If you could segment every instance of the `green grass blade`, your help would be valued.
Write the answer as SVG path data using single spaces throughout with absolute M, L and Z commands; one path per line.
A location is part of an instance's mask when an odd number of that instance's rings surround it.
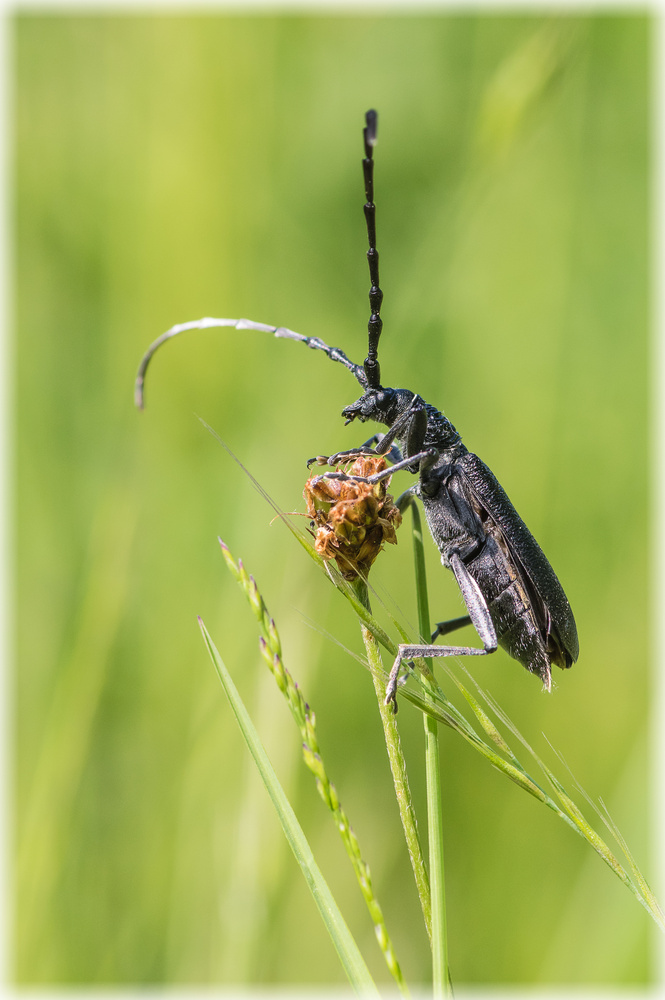
M 264 747 L 235 686 L 203 622 L 199 619 L 202 634 L 216 670 L 240 728 L 277 813 L 286 837 L 306 880 L 347 976 L 357 994 L 378 996 L 378 992 L 367 967 L 329 888 L 315 860 L 309 844 L 269 760 Z

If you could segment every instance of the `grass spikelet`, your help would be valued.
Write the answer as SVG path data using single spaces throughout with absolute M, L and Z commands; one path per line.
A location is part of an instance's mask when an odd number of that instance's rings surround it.
M 382 910 L 374 893 L 369 868 L 362 857 L 357 839 L 352 829 L 347 815 L 341 805 L 335 788 L 329 778 L 318 742 L 315 716 L 282 660 L 280 640 L 275 623 L 268 612 L 255 580 L 245 570 L 241 561 L 235 562 L 227 546 L 219 539 L 227 566 L 243 590 L 258 621 L 262 634 L 259 638 L 260 650 L 289 706 L 302 738 L 302 752 L 304 763 L 313 775 L 320 795 L 331 813 L 355 872 L 357 880 L 374 925 L 376 937 L 388 968 L 403 995 L 408 995 L 408 990 L 388 932 Z

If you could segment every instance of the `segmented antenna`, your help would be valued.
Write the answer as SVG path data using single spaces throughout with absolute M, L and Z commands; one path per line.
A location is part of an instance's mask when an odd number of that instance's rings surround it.
M 380 368 L 378 360 L 378 345 L 383 325 L 380 315 L 383 293 L 379 286 L 379 256 L 376 246 L 376 229 L 373 184 L 373 148 L 377 140 L 377 128 L 378 114 L 374 109 L 366 112 L 366 126 L 363 131 L 365 157 L 363 161 L 363 168 L 366 202 L 364 206 L 369 246 L 367 253 L 370 274 L 371 286 L 369 293 L 370 315 L 368 326 L 368 355 L 364 363 L 364 370 L 367 378 L 368 388 L 380 388 Z

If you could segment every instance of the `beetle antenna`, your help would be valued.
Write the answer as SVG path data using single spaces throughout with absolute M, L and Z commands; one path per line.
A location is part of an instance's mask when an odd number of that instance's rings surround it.
M 270 333 L 279 338 L 286 338 L 302 342 L 309 348 L 319 350 L 332 360 L 341 363 L 353 374 L 365 391 L 367 387 L 367 381 L 363 367 L 352 362 L 341 349 L 329 346 L 318 337 L 307 337 L 284 327 L 275 327 L 245 319 L 236 319 L 206 317 L 200 320 L 187 322 L 175 325 L 153 342 L 142 358 L 135 382 L 135 404 L 140 409 L 144 409 L 144 386 L 147 369 L 154 354 L 163 343 L 177 335 L 190 330 L 201 330 L 211 328 L 230 327 L 239 330 L 254 330 Z
M 378 114 L 374 109 L 366 112 L 366 125 L 363 131 L 365 157 L 363 161 L 363 171 L 366 201 L 364 208 L 369 246 L 367 253 L 371 284 L 369 293 L 370 315 L 368 326 L 368 355 L 364 363 L 364 370 L 367 378 L 368 388 L 380 388 L 380 368 L 378 360 L 378 345 L 383 325 L 380 315 L 383 293 L 379 286 L 379 256 L 376 246 L 376 211 L 374 202 L 373 179 L 373 148 L 377 140 L 377 130 Z

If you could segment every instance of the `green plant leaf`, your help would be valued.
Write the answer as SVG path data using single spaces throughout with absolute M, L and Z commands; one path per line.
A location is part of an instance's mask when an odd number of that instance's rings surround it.
M 378 996 L 378 991 L 354 939 L 315 860 L 309 844 L 266 753 L 265 749 L 229 673 L 203 622 L 199 617 L 199 623 L 208 650 L 241 731 L 259 771 L 278 816 L 288 842 L 300 866 L 345 971 L 356 993 L 363 996 Z

